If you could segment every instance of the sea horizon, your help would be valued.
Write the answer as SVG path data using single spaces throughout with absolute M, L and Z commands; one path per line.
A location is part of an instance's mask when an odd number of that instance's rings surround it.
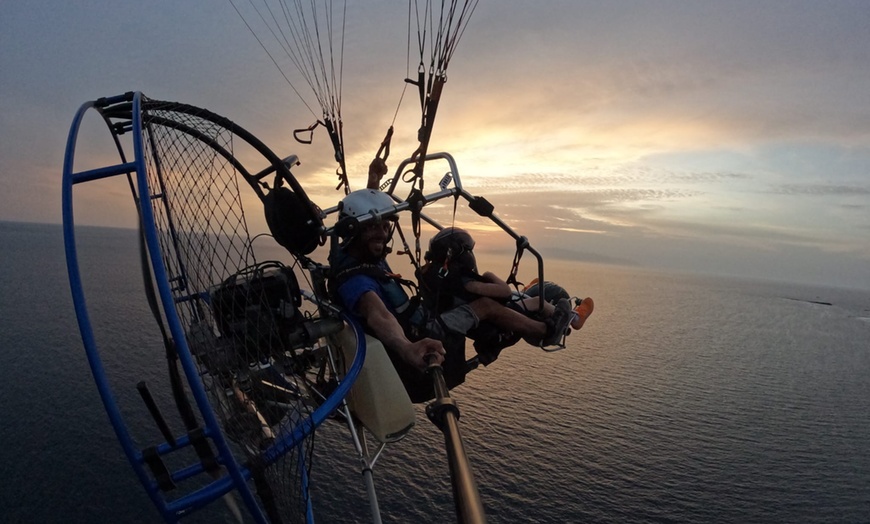
M 845 290 L 870 291 L 870 281 L 866 284 L 850 284 L 816 281 L 808 282 L 804 280 L 746 275 L 726 272 L 708 271 L 698 268 L 678 268 L 662 266 L 646 265 L 637 261 L 615 258 L 610 258 L 595 254 L 585 255 L 578 254 L 572 257 L 564 254 L 560 254 L 558 249 L 541 248 L 545 261 L 553 261 L 572 262 L 629 269 L 637 269 L 674 275 L 685 275 L 744 280 L 752 282 L 787 285 L 792 284 L 812 287 Z M 513 256 L 515 250 L 503 249 L 491 249 L 484 245 L 476 246 L 475 252 L 488 256 Z M 62 228 L 62 223 L 12 220 L 0 220 L 0 224 L 6 223 L 27 226 L 42 226 Z M 114 230 L 132 232 L 137 231 L 136 227 L 96 225 L 77 225 L 76 228 L 88 228 Z M 269 242 L 267 238 L 260 242 Z
M 495 363 L 473 372 L 452 393 L 461 410 L 460 425 L 490 523 L 521 522 L 870 522 L 870 441 L 870 351 L 870 292 L 682 274 L 550 260 L 546 274 L 573 294 L 594 297 L 597 309 L 582 330 L 571 334 L 566 350 L 548 354 L 521 343 L 504 351 Z M 2 351 L 7 423 L 0 428 L 0 460 L 7 467 L 0 507 L 9 522 L 157 522 L 159 518 L 125 459 L 101 405 L 80 340 L 70 297 L 60 225 L 19 226 L 0 223 L 3 250 Z M 134 393 L 137 380 L 147 379 L 159 397 L 166 380 L 162 345 L 143 296 L 135 230 L 95 226 L 77 237 L 86 274 L 86 292 L 100 347 L 140 447 L 160 438 Z M 454 518 L 443 438 L 417 406 L 417 427 L 403 440 L 388 447 L 374 471 L 384 522 L 450 522 Z M 317 431 L 312 477 L 315 512 L 320 522 L 369 522 L 365 492 L 345 427 L 330 421 Z M 232 522 L 225 509 L 215 505 L 184 522 Z M 504 257 L 481 254 L 479 265 L 506 267 Z

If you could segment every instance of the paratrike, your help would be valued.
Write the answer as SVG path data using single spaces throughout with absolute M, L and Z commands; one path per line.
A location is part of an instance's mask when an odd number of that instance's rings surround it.
M 314 432 L 328 420 L 346 425 L 360 460 L 373 522 L 381 522 L 372 469 L 387 445 L 401 440 L 415 425 L 414 403 L 428 402 L 427 417 L 444 433 L 459 522 L 485 522 L 485 514 L 459 430 L 458 409 L 448 390 L 463 382 L 468 371 L 492 362 L 503 348 L 520 338 L 490 330 L 474 342 L 475 355 L 465 358 L 465 338 L 444 367 L 432 366 L 424 383 L 409 385 L 401 381 L 386 351 L 330 294 L 325 251 L 340 237 L 369 221 L 395 217 L 403 252 L 415 269 L 421 266 L 421 241 L 445 228 L 426 209 L 443 200 L 455 215 L 458 206 L 493 224 L 515 241 L 516 251 L 507 280 L 519 296 L 537 295 L 540 305 L 565 291 L 550 283 L 531 293 L 516 279 L 523 254 L 533 256 L 537 281 L 546 284 L 542 255 L 496 215 L 492 203 L 464 190 L 454 157 L 447 153 L 429 153 L 429 141 L 450 58 L 478 2 L 450 2 L 409 9 L 409 26 L 416 19 L 421 57 L 416 77 L 404 81 L 419 91 L 422 116 L 417 148 L 378 186 L 391 200 L 390 204 L 338 219 L 340 205 L 320 209 L 292 173 L 301 165 L 297 155 L 279 156 L 255 136 L 227 118 L 192 105 L 151 99 L 135 91 L 83 103 L 71 125 L 63 173 L 63 222 L 69 278 L 81 335 L 97 388 L 118 439 L 141 484 L 165 521 L 176 522 L 221 499 L 238 522 L 314 522 L 311 492 Z M 150 374 L 133 384 L 119 383 L 105 368 L 106 359 L 117 361 L 95 338 L 76 239 L 74 204 L 78 189 L 125 178 L 139 222 L 138 240 L 145 299 L 154 318 L 152 334 L 160 347 L 151 360 L 165 362 L 166 375 L 158 381 Z M 323 112 L 312 125 L 293 132 L 299 142 L 310 143 L 316 129 L 323 126 L 333 143 L 341 196 L 350 194 L 340 110 L 340 70 L 332 53 L 343 49 L 343 11 L 332 12 L 332 3 L 263 4 L 253 13 L 233 6 L 279 67 L 279 63 L 260 36 L 272 34 L 314 92 Z M 82 119 L 96 111 L 112 140 L 100 168 L 76 170 L 76 153 L 86 150 L 79 141 Z M 156 429 L 145 436 L 132 434 L 128 407 L 118 405 L 127 388 L 137 390 L 141 409 Z M 393 130 L 391 125 L 371 165 L 386 166 Z M 424 188 L 425 172 L 443 168 L 434 187 Z M 87 289 L 89 298 L 107 292 L 97 287 Z M 283 261 L 262 254 L 283 251 Z M 169 390 L 152 392 L 155 383 Z

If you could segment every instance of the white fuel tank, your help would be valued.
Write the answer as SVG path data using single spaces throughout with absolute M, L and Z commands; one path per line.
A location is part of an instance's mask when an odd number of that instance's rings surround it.
M 366 356 L 363 367 L 348 396 L 348 403 L 355 416 L 374 437 L 381 442 L 387 443 L 397 441 L 404 437 L 415 424 L 415 411 L 411 401 L 382 343 L 376 338 L 366 335 Z M 353 329 L 347 325 L 336 337 L 336 341 L 341 348 L 345 361 L 349 364 L 355 356 L 356 340 Z

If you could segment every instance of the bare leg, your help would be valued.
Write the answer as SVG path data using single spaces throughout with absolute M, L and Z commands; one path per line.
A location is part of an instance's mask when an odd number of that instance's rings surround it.
M 520 301 L 524 308 L 531 313 L 537 312 L 540 304 L 540 299 L 537 297 L 527 297 Z M 551 317 L 555 309 L 554 305 L 544 300 L 544 318 Z
M 512 331 L 524 337 L 539 339 L 545 336 L 547 328 L 545 324 L 507 307 L 487 297 L 483 297 L 473 301 L 469 305 L 481 321 L 488 321 L 500 328 Z M 545 303 L 545 312 L 548 305 L 550 309 L 552 315 L 553 306 Z
M 574 309 L 576 314 L 572 319 L 570 324 L 573 329 L 577 330 L 581 329 L 589 315 L 591 315 L 594 305 L 593 300 L 588 297 L 581 301 L 581 305 Z M 539 297 L 529 297 L 520 301 L 525 309 L 532 314 L 538 310 L 539 302 Z M 544 302 L 544 318 L 548 318 L 552 316 L 555 308 L 550 302 Z

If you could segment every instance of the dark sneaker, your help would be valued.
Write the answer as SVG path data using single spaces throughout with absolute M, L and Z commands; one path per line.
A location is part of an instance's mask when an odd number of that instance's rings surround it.
M 562 298 L 556 303 L 553 315 L 547 319 L 547 333 L 541 343 L 541 347 L 560 345 L 574 315 L 569 299 Z

